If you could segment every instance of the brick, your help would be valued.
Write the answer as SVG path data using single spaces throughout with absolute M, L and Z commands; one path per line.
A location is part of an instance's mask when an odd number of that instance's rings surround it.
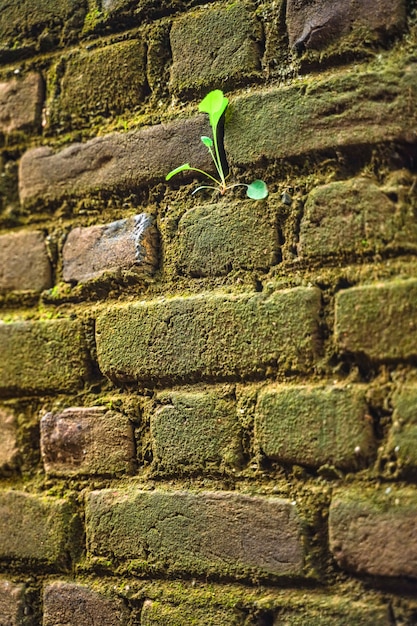
M 63 247 L 63 279 L 68 282 L 83 282 L 100 277 L 105 273 L 117 274 L 123 271 L 128 271 L 140 275 L 150 275 L 155 271 L 158 260 L 157 233 L 151 216 L 145 213 L 103 225 L 96 225 L 88 227 L 77 227 L 70 232 Z
M 225 148 L 230 164 L 246 164 L 258 162 L 264 157 L 268 159 L 283 159 L 316 151 L 352 146 L 371 145 L 383 141 L 399 140 L 414 141 L 417 121 L 417 64 L 409 64 L 405 69 L 395 73 L 389 70 L 369 72 L 350 72 L 329 77 L 300 79 L 296 84 L 243 95 L 232 100 L 228 115 L 225 132 Z M 409 95 L 411 104 L 407 105 L 403 96 L 406 91 Z
M 278 230 L 275 217 L 266 211 L 263 203 L 233 202 L 226 205 L 222 203 L 197 206 L 187 211 L 180 221 L 172 253 L 168 249 L 166 254 L 176 257 L 178 269 L 181 273 L 197 277 L 225 275 L 232 270 L 241 269 L 267 270 L 276 263 L 279 256 Z
M 15 560 L 34 561 L 42 563 L 48 563 L 59 569 L 68 566 L 68 556 L 76 546 L 69 546 L 72 539 L 71 530 L 74 519 L 74 512 L 69 503 L 62 499 L 16 491 L 0 491 L 0 527 L 2 531 L 0 535 L 0 560 Z
M 328 464 L 344 469 L 355 469 L 371 459 L 376 449 L 372 421 L 367 412 L 364 387 L 331 385 L 333 386 L 300 385 L 294 386 L 274 385 L 263 389 L 260 393 L 256 409 L 255 430 L 258 444 L 267 457 L 282 463 L 296 464 L 317 467 Z
M 0 407 L 0 470 L 9 468 L 14 466 L 18 455 L 17 434 L 17 428 L 15 415 L 10 410 L 5 407 Z
M 19 166 L 19 188 L 20 200 L 24 203 L 38 199 L 46 200 L 57 199 L 70 195 L 82 195 L 103 190 L 123 190 L 131 192 L 133 187 L 146 185 L 157 180 L 163 180 L 170 170 L 187 161 L 201 169 L 211 171 L 212 165 L 207 151 L 199 139 L 200 135 L 207 135 L 210 131 L 206 116 L 200 115 L 193 118 L 132 131 L 125 133 L 115 133 L 94 138 L 82 144 L 73 144 L 56 153 L 47 145 L 28 150 L 21 159 Z
M 51 267 L 47 253 L 43 234 L 39 231 L 16 232 L 0 236 L 0 291 L 22 290 L 41 291 L 50 287 L 52 283 Z
M 69 56 L 65 63 L 65 72 L 60 85 L 60 94 L 55 103 L 58 110 L 58 116 L 64 124 L 68 122 L 72 128 L 81 122 L 90 120 L 95 115 L 113 116 L 118 115 L 127 110 L 133 111 L 142 101 L 145 95 L 146 80 L 145 53 L 144 43 L 139 40 L 132 40 L 118 43 L 101 48 L 78 52 Z
M 220 380 L 242 378 L 247 376 L 258 377 L 277 371 L 302 371 L 311 367 L 317 346 L 317 321 L 320 309 L 320 293 L 318 289 L 301 287 L 268 294 L 227 294 L 217 293 L 116 306 L 99 315 L 96 322 L 96 336 L 99 366 L 104 375 L 117 382 L 136 381 L 163 383 L 176 380 L 194 381 L 209 378 Z
M 109 598 L 84 585 L 61 581 L 57 581 L 45 585 L 43 596 L 43 606 L 44 612 L 42 626 L 60 626 L 64 624 L 82 626 L 91 626 L 91 624 L 102 624 L 106 626 L 125 626 L 128 622 L 128 610 L 121 599 Z
M 373 33 L 376 39 L 381 39 L 383 35 L 398 33 L 404 30 L 406 23 L 406 13 L 404 0 L 382 0 L 375 4 L 371 5 L 365 0 L 314 0 L 308 3 L 297 0 L 288 0 L 287 4 L 286 21 L 289 37 L 290 46 L 300 49 L 322 49 L 332 42 L 346 38 L 352 39 L 352 34 L 358 33 L 356 43 L 361 43 L 367 34 Z
M 79 322 L 62 319 L 56 320 L 25 322 L 0 323 L 0 352 L 2 356 L 0 363 L 0 395 L 4 394 L 22 392 L 26 393 L 41 392 L 49 390 L 74 390 L 82 386 L 83 382 L 87 377 L 89 370 L 83 330 Z
M 172 53 L 171 84 L 174 92 L 183 92 L 218 86 L 219 82 L 223 85 L 228 84 L 235 85 L 240 81 L 258 76 L 260 69 L 260 51 L 259 42 L 261 38 L 260 24 L 251 15 L 247 9 L 247 5 L 238 1 L 226 7 L 208 7 L 192 12 L 187 12 L 186 16 L 176 19 L 173 23 L 170 34 L 170 41 Z
M 14 584 L 13 582 L 6 580 L 0 580 L 0 626 L 20 626 L 24 624 L 25 604 L 25 586 L 22 584 Z
M 232 492 L 194 492 L 139 491 L 136 487 L 133 491 L 108 489 L 93 492 L 89 495 L 86 507 L 87 546 L 90 557 L 113 557 L 119 560 L 140 559 L 145 567 L 167 565 L 171 571 L 184 571 L 203 574 L 209 571 L 219 571 L 233 575 L 248 570 L 264 575 L 288 576 L 301 575 L 303 570 L 303 552 L 300 531 L 300 521 L 295 507 L 288 500 L 243 495 Z
M 40 128 L 42 106 L 44 97 L 44 87 L 42 79 L 40 75 L 36 73 L 30 73 L 21 78 L 16 78 L 9 81 L 0 83 L 0 131 L 7 134 L 17 130 L 28 130 Z
M 335 331 L 335 341 L 342 352 L 364 355 L 374 361 L 388 361 L 416 357 L 417 351 L 417 279 L 408 280 L 394 280 L 384 283 L 355 287 L 339 292 L 336 298 Z
M 184 603 L 176 606 L 166 602 L 147 599 L 144 603 L 141 615 L 141 619 L 140 626 L 179 626 L 185 624 L 204 624 L 204 626 L 236 626 L 243 623 L 244 617 L 244 613 L 237 610 L 229 609 L 217 609 L 207 606 L 203 607 L 199 607 L 188 605 Z
M 360 254 L 371 251 L 378 251 L 394 239 L 399 226 L 396 222 L 396 206 L 378 186 L 369 179 L 357 178 L 346 181 L 338 181 L 317 187 L 310 192 L 305 203 L 303 217 L 301 221 L 299 240 L 299 256 L 310 258 L 332 256 L 343 254 Z
M 162 404 L 150 415 L 150 427 L 153 455 L 153 459 L 157 466 L 172 471 L 182 471 L 186 469 L 194 469 L 222 463 L 236 465 L 240 459 L 240 429 L 236 414 L 235 402 L 206 391 L 193 393 L 177 392 L 160 393 L 157 397 L 157 401 Z
M 395 460 L 396 469 L 402 474 L 415 474 L 417 469 L 417 386 L 403 386 L 400 391 L 395 394 L 392 402 L 394 410 L 392 420 L 392 424 L 389 434 L 387 444 L 385 450 L 388 457 Z
M 417 578 L 417 493 L 414 487 L 401 488 L 396 485 L 389 486 L 385 484 L 371 492 L 352 488 L 336 491 L 331 502 L 329 521 L 329 540 L 330 548 L 337 562 L 341 568 L 353 573 L 389 577 L 404 577 Z
M 128 419 L 122 415 L 102 407 L 74 407 L 66 409 L 60 413 L 47 413 L 42 417 L 40 425 L 41 439 L 41 451 L 45 470 L 48 474 L 55 475 L 112 474 L 132 471 L 135 453 L 133 438 L 133 429 Z

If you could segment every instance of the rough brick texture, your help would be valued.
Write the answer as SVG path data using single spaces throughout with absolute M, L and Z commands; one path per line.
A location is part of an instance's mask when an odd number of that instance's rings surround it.
M 133 430 L 131 425 L 127 418 L 103 407 L 79 408 L 67 408 L 60 414 L 48 413 L 42 417 L 40 426 L 41 432 L 41 449 L 44 466 L 47 473 L 53 475 L 112 474 L 126 472 L 132 470 L 134 457 Z
M 209 607 L 197 607 L 190 604 L 183 604 L 176 606 L 166 602 L 146 600 L 141 615 L 141 626 L 160 626 L 163 624 L 171 625 L 180 624 L 191 624 L 193 622 L 207 626 L 238 626 L 240 620 L 244 619 L 244 613 L 238 610 L 228 609 L 216 609 Z
M 0 83 L 0 131 L 6 134 L 16 130 L 25 129 L 36 129 L 40 127 L 41 113 L 44 95 L 44 88 L 42 79 L 40 75 L 36 73 L 30 73 L 22 78 L 16 78 L 9 81 Z
M 384 283 L 361 286 L 345 290 L 337 294 L 336 305 L 335 332 L 336 343 L 341 351 L 365 356 L 373 360 L 380 361 L 411 358 L 417 356 L 417 280 L 395 280 Z
M 158 466 L 168 470 L 180 472 L 184 469 L 194 469 L 205 466 L 225 464 L 234 465 L 239 464 L 241 430 L 237 419 L 235 403 L 227 396 L 223 398 L 214 392 L 210 394 L 206 392 L 193 393 L 165 392 L 158 395 L 158 400 L 162 405 L 152 412 L 150 419 L 150 432 L 152 441 L 153 459 Z
M 25 586 L 22 584 L 15 584 L 8 580 L 0 580 L 0 624 L 3 626 L 21 626 L 23 623 L 25 611 Z
M 150 566 L 166 562 L 173 571 L 184 569 L 199 573 L 221 569 L 235 573 L 249 568 L 265 575 L 289 576 L 300 575 L 303 570 L 303 553 L 300 522 L 294 504 L 284 499 L 241 495 L 236 493 L 203 492 L 199 493 L 185 492 L 101 490 L 90 494 L 86 507 L 87 543 L 90 556 L 107 556 L 112 555 L 118 559 L 140 559 Z
M 0 448 L 0 470 L 10 467 L 14 465 L 18 454 L 17 439 L 17 432 L 16 417 L 10 409 L 0 406 L 0 439 L 1 443 Z
M 106 626 L 125 626 L 129 623 L 127 610 L 121 599 L 111 599 L 83 585 L 66 582 L 58 581 L 46 585 L 44 589 L 43 600 L 44 613 L 42 626 L 60 626 L 64 624 L 82 626 L 89 626 L 93 624 L 102 624 Z
M 151 216 L 144 213 L 126 219 L 122 219 L 105 225 L 75 228 L 68 235 L 63 250 L 63 277 L 66 282 L 82 282 L 99 277 L 106 273 L 114 275 L 124 271 L 145 275 L 153 274 L 158 260 L 157 235 Z
M 34 495 L 22 492 L 8 490 L 0 492 L 0 527 L 2 531 L 0 535 L 0 559 L 27 560 L 49 563 L 55 567 L 61 568 L 68 565 L 68 556 L 75 548 L 75 543 L 71 546 L 74 512 L 71 506 L 65 500 L 41 495 Z
M 334 494 L 330 508 L 329 527 L 329 535 L 330 549 L 341 568 L 359 574 L 369 574 L 388 577 L 405 576 L 417 579 L 417 497 L 414 489 L 385 484 L 373 491 L 367 493 L 354 488 L 340 490 Z
M 285 463 L 292 463 L 314 467 L 328 464 L 347 469 L 355 468 L 371 458 L 375 450 L 375 444 L 372 420 L 367 411 L 363 387 L 331 385 L 327 387 L 313 386 L 278 386 L 266 387 L 260 394 L 256 414 L 256 433 L 258 444 L 267 457 Z
M 28 392 L 41 392 L 47 390 L 73 390 L 81 386 L 88 373 L 88 365 L 83 328 L 77 321 L 59 320 L 29 322 L 0 323 L 0 350 L 2 357 L 0 364 L 0 394 Z
M 176 238 L 175 257 L 178 270 L 182 273 L 194 276 L 218 276 L 240 268 L 249 269 L 266 270 L 277 262 L 279 255 L 278 229 L 272 212 L 268 212 L 263 203 L 255 205 L 245 202 L 227 202 L 197 206 L 187 211 L 179 222 Z
M 103 374 L 116 381 L 158 381 L 207 378 L 223 379 L 261 375 L 277 369 L 288 371 L 306 368 L 311 362 L 317 346 L 317 320 L 320 308 L 320 291 L 313 288 L 295 288 L 274 293 L 268 296 L 242 294 L 238 295 L 218 294 L 139 303 L 111 309 L 97 318 L 96 329 L 99 365 Z M 188 341 L 184 345 L 184 335 Z
M 235 83 L 259 73 L 260 67 L 260 47 L 256 41 L 260 39 L 260 25 L 252 17 L 243 2 L 237 2 L 225 8 L 205 8 L 175 20 L 170 33 L 170 41 L 173 59 L 171 70 L 171 81 L 174 92 L 182 92 L 187 90 L 214 87 L 231 81 Z
M 386 452 L 390 459 L 395 460 L 396 468 L 403 473 L 414 475 L 417 471 L 417 386 L 410 385 L 402 388 L 396 395 L 393 400 L 393 404 L 394 410 L 392 424 L 388 439 Z
M 44 235 L 39 231 L 21 231 L 0 236 L 0 291 L 23 290 L 41 291 L 51 286 L 51 268 L 46 249 Z

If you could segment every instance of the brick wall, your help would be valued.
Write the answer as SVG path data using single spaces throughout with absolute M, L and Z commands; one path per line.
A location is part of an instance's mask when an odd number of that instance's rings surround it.
M 411 626 L 417 623 L 417 211 L 417 8 L 414 0 L 233 2 L 98 0 L 19 0 L 0 9 L 0 626 L 241 626 Z M 271 192 L 266 200 L 251 202 L 237 188 L 221 198 L 208 190 L 192 196 L 196 181 L 186 175 L 165 183 L 166 172 L 186 161 L 200 168 L 211 168 L 199 135 L 210 133 L 206 117 L 198 113 L 198 101 L 212 88 L 222 88 L 229 98 L 224 140 L 232 180 L 243 182 L 264 178 Z

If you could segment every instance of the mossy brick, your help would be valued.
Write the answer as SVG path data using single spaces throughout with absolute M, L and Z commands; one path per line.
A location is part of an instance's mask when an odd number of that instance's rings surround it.
M 372 251 L 379 251 L 392 241 L 400 224 L 396 218 L 396 206 L 380 188 L 372 180 L 364 178 L 355 178 L 350 180 L 334 182 L 314 188 L 309 194 L 305 203 L 303 217 L 301 221 L 298 250 L 301 257 L 310 258 L 332 256 L 343 254 L 361 254 Z
M 210 131 L 206 116 L 199 115 L 186 120 L 177 121 L 123 133 L 117 133 L 96 137 L 84 143 L 73 144 L 55 153 L 52 147 L 46 146 L 30 149 L 21 158 L 19 166 L 19 190 L 20 200 L 24 203 L 38 199 L 44 201 L 58 199 L 68 196 L 75 196 L 107 190 L 121 190 L 128 191 L 164 179 L 169 171 L 185 161 L 191 162 L 195 167 L 211 171 L 212 165 L 207 150 L 198 139 L 202 135 L 207 135 Z
M 333 465 L 339 468 L 352 470 L 371 460 L 376 450 L 372 421 L 367 412 L 364 387 L 351 385 L 347 386 L 335 385 L 322 386 L 316 385 L 273 385 L 263 389 L 260 393 L 256 409 L 255 426 L 255 433 L 257 444 L 268 458 L 287 464 L 304 465 L 317 468 L 322 465 Z
M 0 236 L 0 292 L 29 290 L 38 292 L 51 287 L 52 281 L 51 265 L 48 256 L 43 233 L 39 231 L 20 231 L 15 233 L 11 233 Z
M 158 261 L 158 235 L 152 216 L 142 213 L 137 215 L 106 224 L 101 224 L 85 227 L 77 227 L 71 230 L 65 242 L 62 253 L 63 263 L 63 279 L 68 282 L 82 282 L 101 277 L 105 274 L 118 275 L 123 272 L 145 276 L 149 276 L 155 271 Z
M 220 572 L 226 575 L 238 575 L 246 571 L 265 576 L 269 575 L 290 577 L 303 575 L 304 558 L 301 534 L 301 522 L 295 506 L 290 501 L 278 498 L 245 495 L 234 492 L 141 491 L 136 488 L 128 490 L 107 489 L 93 492 L 89 495 L 86 505 L 87 550 L 89 558 L 111 556 L 120 561 L 135 559 L 143 563 L 143 568 L 164 567 L 173 572 L 179 571 L 198 574 L 210 572 Z
M 402 577 L 417 578 L 417 491 L 415 487 L 401 487 L 395 484 L 386 483 L 368 491 L 355 487 L 339 489 L 334 491 L 329 514 L 329 545 L 334 557 L 341 568 L 355 574 L 388 577 Z
M 237 419 L 235 403 L 230 398 L 221 396 L 212 391 L 200 392 L 162 392 L 157 397 L 158 407 L 150 414 L 150 430 L 154 463 L 160 468 L 170 471 L 188 471 L 206 467 L 225 465 L 238 465 L 241 457 L 240 444 L 241 430 Z
M 146 92 L 146 74 L 145 49 L 144 42 L 140 40 L 130 40 L 95 49 L 79 51 L 69 56 L 65 63 L 65 71 L 60 84 L 60 94 L 53 106 L 58 108 L 58 116 L 63 124 L 69 124 L 72 128 L 99 115 L 110 116 L 118 115 L 128 110 L 132 111 L 142 103 Z
M 16 464 L 18 454 L 17 433 L 17 422 L 15 414 L 7 407 L 0 406 L 0 470 L 8 469 L 12 467 Z
M 59 569 L 66 568 L 69 563 L 69 555 L 75 551 L 75 543 L 71 548 L 70 544 L 73 539 L 73 532 L 76 525 L 74 508 L 64 499 L 16 491 L 0 491 L 0 559 L 4 561 L 17 560 L 44 563 Z
M 322 49 L 331 43 L 348 37 L 352 40 L 352 33 L 357 32 L 356 44 L 361 44 L 365 35 L 374 34 L 374 38 L 378 40 L 388 35 L 397 34 L 403 31 L 406 26 L 406 9 L 404 0 L 383 0 L 371 5 L 365 0 L 350 1 L 340 0 L 316 0 L 306 3 L 295 0 L 289 0 L 287 4 L 286 18 L 290 47 L 294 46 L 300 50 L 307 49 Z
M 364 356 L 373 361 L 391 361 L 411 359 L 417 357 L 417 279 L 399 279 L 386 282 L 354 287 L 339 292 L 336 297 L 335 328 L 335 336 L 336 344 L 340 352 Z
M 65 409 L 59 413 L 47 413 L 42 417 L 40 425 L 41 441 L 41 452 L 46 474 L 61 476 L 106 474 L 110 475 L 123 473 L 132 471 L 134 462 L 134 453 L 133 428 L 127 417 L 104 407 L 74 407 Z
M 25 609 L 27 609 L 25 599 L 25 585 L 19 583 L 17 584 L 7 580 L 0 580 L 0 624 L 7 626 L 21 626 L 26 623 L 24 621 Z
M 225 147 L 230 164 L 246 164 L 260 161 L 263 156 L 269 159 L 281 159 L 339 147 L 359 146 L 394 140 L 413 141 L 417 119 L 417 64 L 411 62 L 403 69 L 362 72 L 357 70 L 331 76 L 305 77 L 288 86 L 276 87 L 239 96 L 231 100 L 225 128 Z M 404 92 L 409 94 L 409 105 L 404 97 Z
M 91 626 L 91 624 L 101 624 L 105 626 L 127 626 L 129 620 L 127 607 L 120 598 L 109 597 L 85 585 L 64 581 L 56 581 L 45 584 L 43 594 L 43 619 L 42 626 L 60 626 L 64 624 L 82 626 Z
M 238 1 L 222 7 L 206 7 L 187 14 L 174 20 L 170 34 L 170 43 L 172 52 L 171 85 L 173 92 L 179 93 L 213 87 L 219 84 L 235 84 L 258 76 L 260 71 L 260 52 L 261 29 L 260 24 L 248 10 L 248 5 Z
M 399 390 L 394 396 L 392 402 L 394 411 L 393 412 L 392 425 L 390 429 L 385 450 L 387 456 L 395 461 L 396 468 L 402 474 L 414 476 L 417 472 L 417 385 L 406 385 Z
M 36 393 L 53 390 L 66 391 L 71 391 L 81 387 L 88 376 L 89 368 L 84 336 L 83 327 L 79 322 L 65 319 L 53 320 L 29 321 L 6 323 L 0 323 L 0 352 L 2 356 L 0 363 L 0 395 L 14 393 Z
M 141 614 L 141 619 L 140 626 L 181 626 L 185 624 L 204 624 L 204 626 L 240 626 L 243 622 L 245 616 L 244 612 L 237 609 L 230 609 L 206 606 L 205 608 L 183 603 L 179 605 L 175 605 L 161 601 L 148 599 L 144 602 Z
M 183 274 L 199 277 L 224 275 L 234 269 L 246 269 L 267 270 L 276 263 L 279 257 L 279 244 L 276 217 L 269 211 L 264 203 L 253 203 L 247 202 L 224 202 L 197 206 L 188 210 L 181 219 L 178 226 L 177 237 L 171 253 L 177 260 L 178 270 Z M 170 248 L 165 254 L 170 255 Z
M 44 87 L 42 77 L 37 72 L 31 72 L 20 78 L 14 78 L 5 82 L 0 82 L 0 132 L 7 134 L 17 130 L 40 130 L 41 114 L 44 96 Z
M 86 11 L 87 0 L 80 0 L 75 3 L 71 0 L 33 0 L 5 0 L 0 9 L 0 45 L 3 50 L 14 50 L 32 45 L 32 49 L 39 50 L 45 50 L 62 43 L 73 40 L 81 30 Z
M 197 296 L 166 298 L 113 307 L 98 316 L 96 323 L 96 337 L 99 366 L 104 375 L 116 382 L 153 382 L 159 384 L 171 381 L 197 381 L 201 379 L 227 380 L 268 375 L 277 370 L 288 372 L 308 370 L 312 365 L 318 347 L 317 326 L 321 299 L 319 289 L 298 287 L 269 294 L 231 294 L 216 292 Z

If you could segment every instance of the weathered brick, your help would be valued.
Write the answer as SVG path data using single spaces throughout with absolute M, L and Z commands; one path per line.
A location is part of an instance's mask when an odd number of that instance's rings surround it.
M 172 254 L 177 260 L 178 271 L 193 276 L 213 276 L 226 274 L 233 269 L 249 269 L 266 270 L 276 263 L 279 255 L 278 231 L 275 217 L 266 210 L 264 204 L 241 202 L 233 202 L 198 206 L 188 210 L 180 220 Z M 170 250 L 165 253 L 170 256 Z
M 87 408 L 75 407 L 66 409 L 59 414 L 48 413 L 43 416 L 40 423 L 41 437 L 41 452 L 45 469 L 48 474 L 57 475 L 109 474 L 131 471 L 133 466 L 134 454 L 133 429 L 128 419 L 120 414 L 102 407 L 93 407 Z
M 42 626 L 60 626 L 64 624 L 80 626 L 91 626 L 91 624 L 101 624 L 105 626 L 125 626 L 128 622 L 128 609 L 120 599 L 109 598 L 84 585 L 61 581 L 58 581 L 45 585 L 43 597 L 43 619 Z
M 121 560 L 136 559 L 147 562 L 146 567 L 164 564 L 170 569 L 199 573 L 210 571 L 228 572 L 233 575 L 245 570 L 256 571 L 263 575 L 291 576 L 303 574 L 303 551 L 301 537 L 301 524 L 295 507 L 289 500 L 242 495 L 235 492 L 191 492 L 141 491 L 135 490 L 117 490 L 111 489 L 91 492 L 86 505 L 87 546 L 90 557 L 111 556 Z
M 98 358 L 101 371 L 113 381 L 151 381 L 159 383 L 175 380 L 189 381 L 210 378 L 221 380 L 265 375 L 278 369 L 284 371 L 296 371 L 308 369 L 311 365 L 317 348 L 317 321 L 320 309 L 320 293 L 318 289 L 301 287 L 268 294 L 226 294 L 218 293 L 137 303 L 110 308 L 96 319 L 96 331 Z
M 417 386 L 405 386 L 393 397 L 393 409 L 394 407 L 392 426 L 389 433 L 386 449 L 387 456 L 395 461 L 396 469 L 405 474 L 411 473 L 415 474 L 417 470 Z
M 72 524 L 74 520 L 74 511 L 66 500 L 40 495 L 33 495 L 28 493 L 8 490 L 9 491 L 0 491 L 0 559 L 6 560 L 17 559 L 46 562 L 59 568 L 66 567 L 68 563 L 69 554 L 76 546 L 70 547 L 72 536 Z
M 178 392 L 169 392 L 158 394 L 157 401 L 163 404 L 150 415 L 150 426 L 154 461 L 158 466 L 171 471 L 175 470 L 192 469 L 223 463 L 235 465 L 240 461 L 240 429 L 236 414 L 235 403 L 226 397 L 222 398 L 218 394 L 207 392 L 192 393 Z
M 308 196 L 304 208 L 304 212 L 300 227 L 299 244 L 300 257 L 320 257 L 344 254 L 361 253 L 378 250 L 392 241 L 396 233 L 396 206 L 371 179 L 356 178 L 351 180 L 334 182 L 314 188 Z
M 286 20 L 290 45 L 300 49 L 320 49 L 326 47 L 330 42 L 348 37 L 352 40 L 352 34 L 358 33 L 356 42 L 360 43 L 364 39 L 365 31 L 368 35 L 373 32 L 376 38 L 380 38 L 384 34 L 391 34 L 400 32 L 405 28 L 406 22 L 405 0 L 381 0 L 377 3 L 371 4 L 365 0 L 314 0 L 308 3 L 297 0 L 288 0 L 287 5 Z
M 25 586 L 22 584 L 15 584 L 7 580 L 0 580 L 0 626 L 20 626 L 25 622 L 23 622 L 25 611 Z
M 139 275 L 151 275 L 155 269 L 158 261 L 157 234 L 152 217 L 143 213 L 126 219 L 122 219 L 108 224 L 85 227 L 77 227 L 70 232 L 63 248 L 63 279 L 68 282 L 84 282 L 101 276 L 105 273 L 115 274 L 125 271 L 133 272 Z
M 370 492 L 363 489 L 353 488 L 336 491 L 331 502 L 329 521 L 329 536 L 330 548 L 337 562 L 343 569 L 358 574 L 368 574 L 389 577 L 404 577 L 417 578 L 417 493 L 414 487 L 401 488 L 396 485 L 388 486 L 386 484 Z
M 23 231 L 16 233 L 12 233 L 0 236 L 0 291 L 23 290 L 41 291 L 51 286 L 51 267 L 47 253 L 43 234 L 39 231 Z
M 23 392 L 27 393 L 51 390 L 73 390 L 80 387 L 88 374 L 88 362 L 82 326 L 78 322 L 63 319 L 55 320 L 26 322 L 0 323 L 0 352 L 2 356 L 0 363 L 0 394 Z
M 260 25 L 247 10 L 247 5 L 242 2 L 236 2 L 226 7 L 204 7 L 175 20 L 171 28 L 170 41 L 172 52 L 171 82 L 174 93 L 217 86 L 220 80 L 222 84 L 232 84 L 258 75 L 260 68 L 260 51 L 259 42 L 261 38 Z
M 0 407 L 0 470 L 6 468 L 13 466 L 15 463 L 18 452 L 17 439 L 17 428 L 15 415 L 7 407 Z
M 256 410 L 256 437 L 258 444 L 266 456 L 280 462 L 318 467 L 325 464 L 329 464 L 346 469 L 354 469 L 370 459 L 375 451 L 375 443 L 372 421 L 368 415 L 364 388 L 360 386 L 328 386 L 302 385 L 292 386 L 276 385 L 262 389 L 260 393 Z
M 145 600 L 141 614 L 140 626 L 179 626 L 183 624 L 204 624 L 204 626 L 237 626 L 242 623 L 245 617 L 244 613 L 238 610 L 216 608 L 207 606 L 201 607 L 183 603 L 176 606 L 167 602 L 152 600 Z
M 376 361 L 386 361 L 411 358 L 417 356 L 417 279 L 408 280 L 394 280 L 384 283 L 354 287 L 338 293 L 336 299 L 335 332 L 336 343 L 341 351 L 365 356 Z
M 72 127 L 82 121 L 87 121 L 95 115 L 99 114 L 107 116 L 120 114 L 127 110 L 132 110 L 140 104 L 145 94 L 146 78 L 144 42 L 138 40 L 117 43 L 101 48 L 82 51 L 71 55 L 65 62 L 65 73 L 60 84 L 60 94 L 55 104 L 58 108 L 58 116 L 65 124 L 68 120 Z
M 228 115 L 225 132 L 225 147 L 230 164 L 245 164 L 257 162 L 263 157 L 270 159 L 282 159 L 315 151 L 383 142 L 395 139 L 413 141 L 416 135 L 414 130 L 417 124 L 417 64 L 411 63 L 397 73 L 388 70 L 360 72 L 349 72 L 329 77 L 307 77 L 292 85 L 244 95 L 232 100 Z M 408 105 L 403 93 L 408 93 L 410 99 Z
M 56 153 L 48 145 L 28 150 L 22 157 L 19 167 L 19 192 L 22 203 L 39 198 L 43 200 L 55 199 L 71 195 L 80 195 L 104 189 L 132 190 L 132 187 L 144 185 L 156 180 L 164 179 L 169 171 L 186 161 L 201 169 L 211 171 L 212 165 L 207 151 L 199 139 L 200 135 L 206 135 L 210 132 L 206 116 L 200 115 L 190 119 L 122 133 L 114 133 L 92 139 L 83 144 L 73 144 Z
M 7 134 L 16 130 L 36 129 L 40 127 L 41 113 L 44 95 L 44 88 L 42 79 L 40 75 L 32 72 L 21 78 L 16 78 L 9 81 L 0 83 L 0 131 Z

